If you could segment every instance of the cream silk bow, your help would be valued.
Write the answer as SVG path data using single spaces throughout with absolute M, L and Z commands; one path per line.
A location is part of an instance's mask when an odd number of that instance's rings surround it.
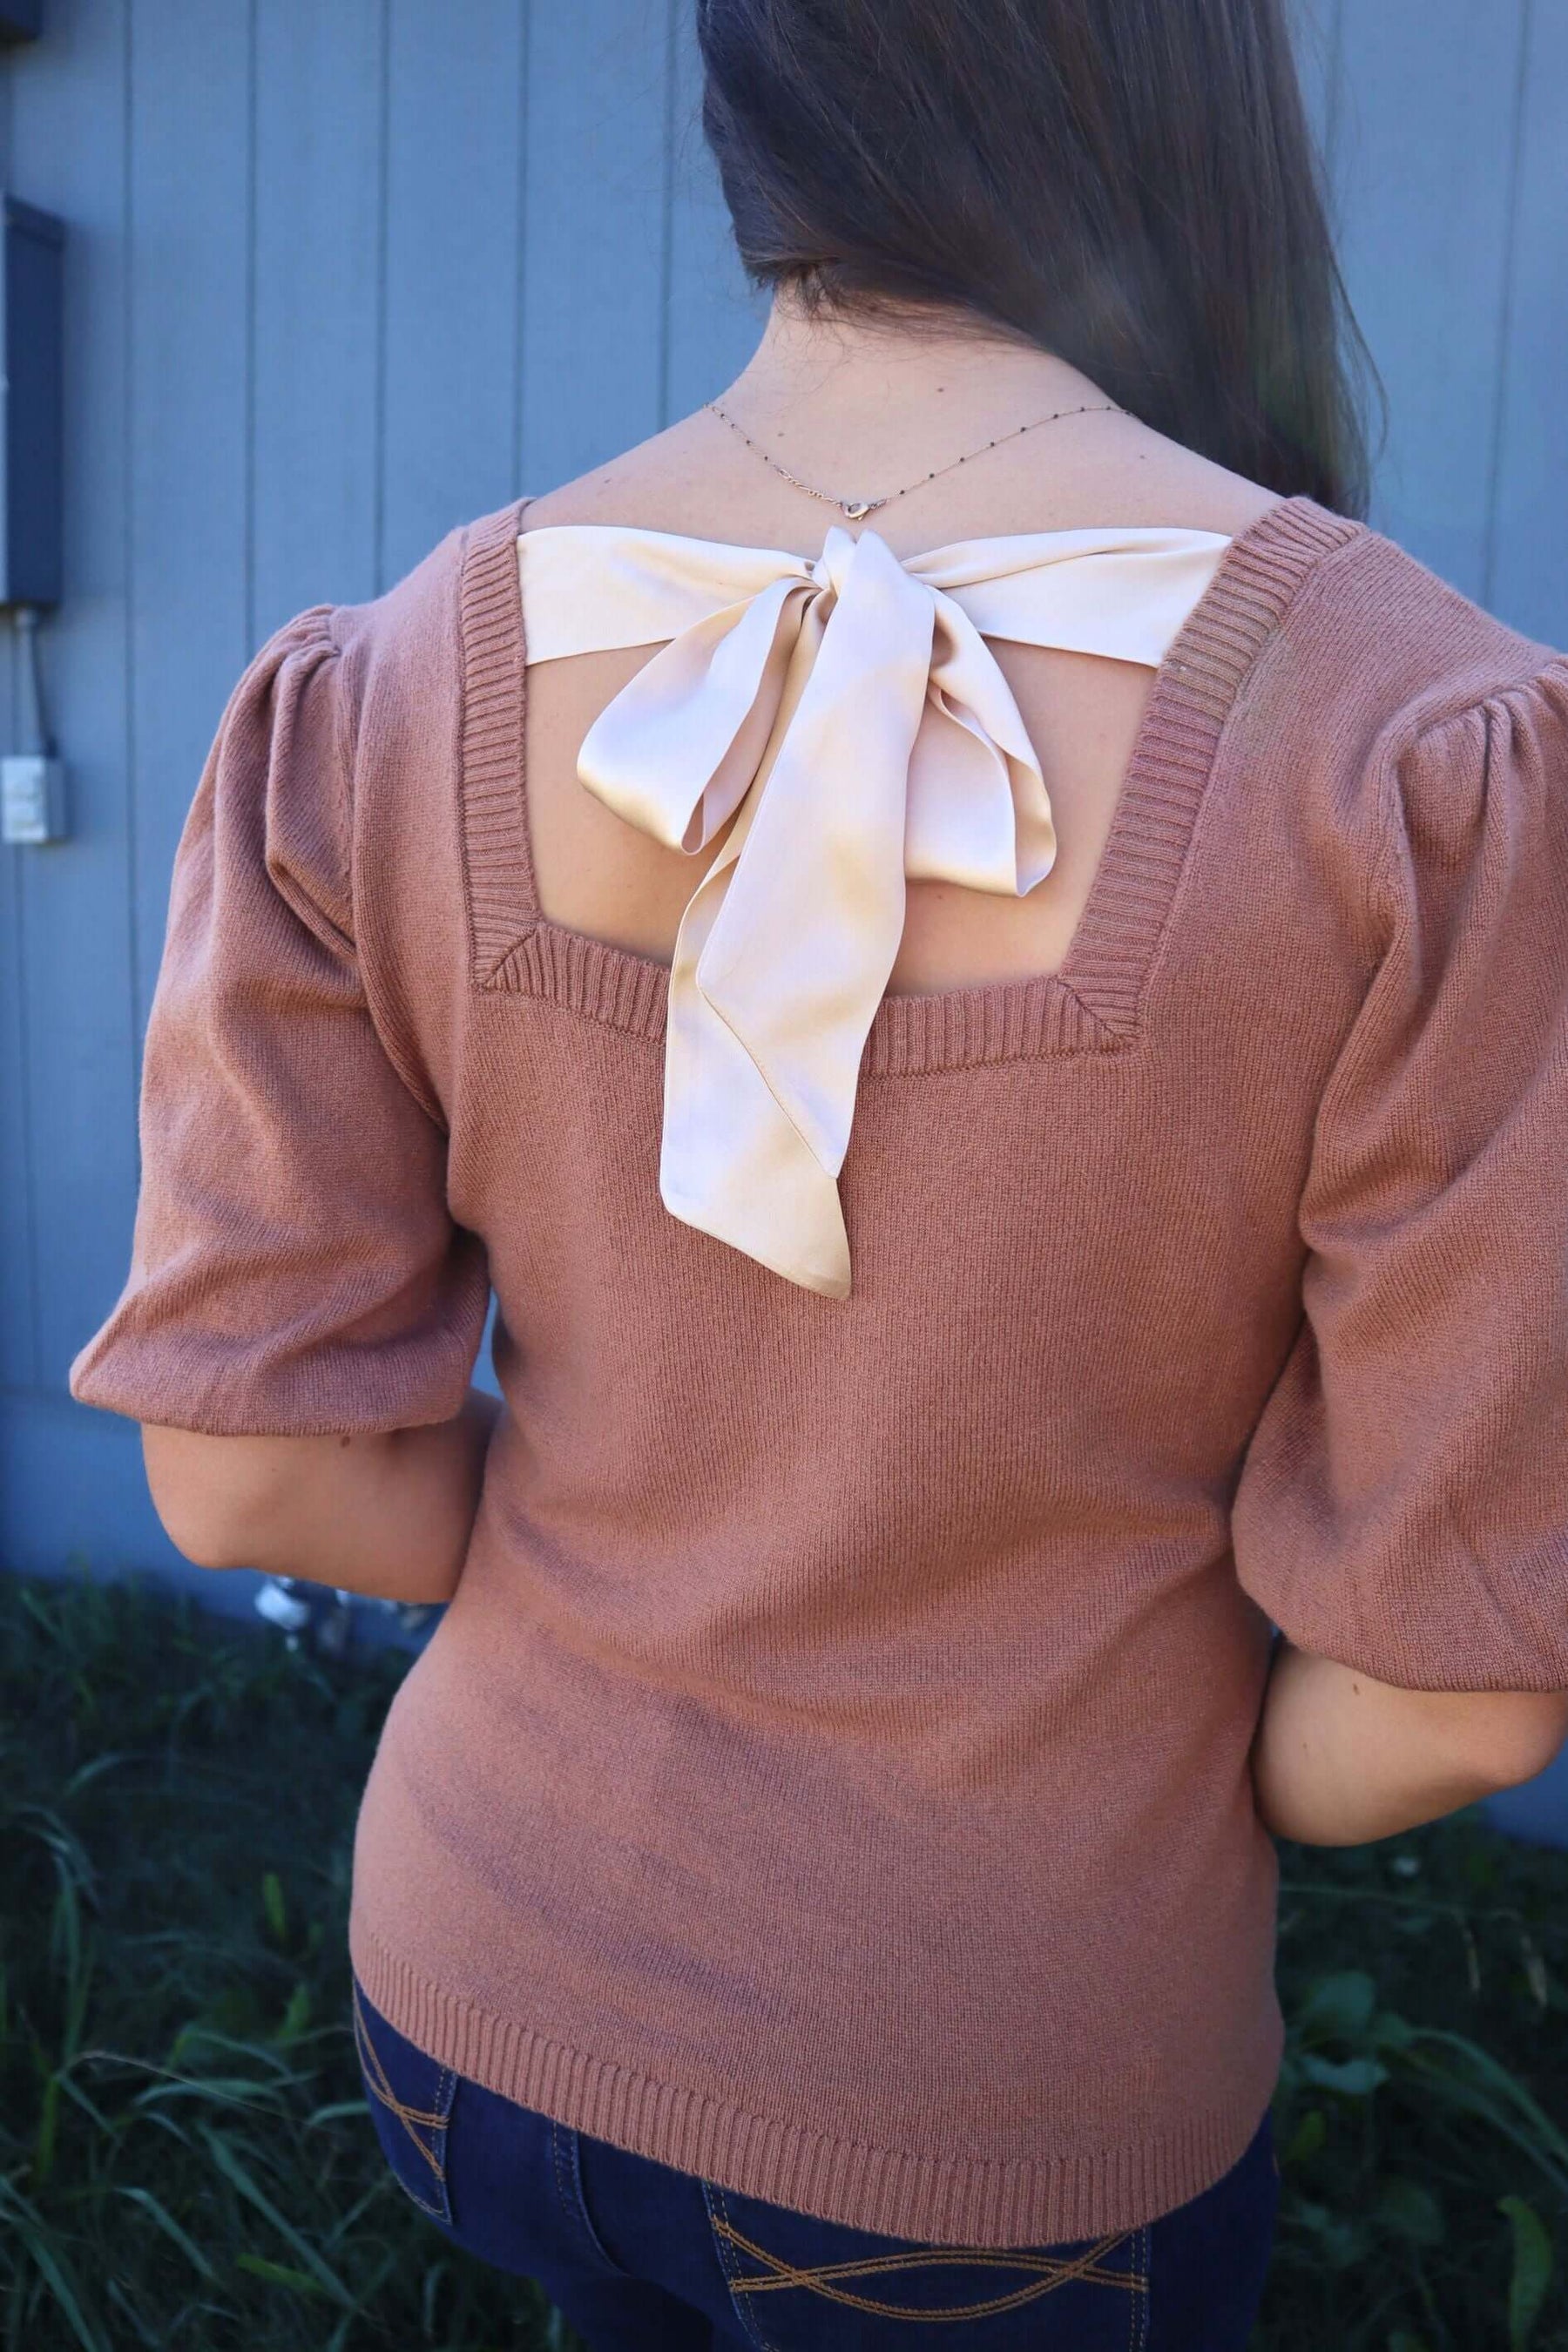
M 1052 869 L 1057 841 L 1041 772 L 987 636 L 1159 665 L 1230 543 L 1213 532 L 1151 528 L 1079 530 L 965 541 L 900 561 L 874 530 L 829 529 L 819 558 L 619 526 L 565 525 L 522 531 L 518 543 L 528 661 L 616 647 L 661 645 L 591 726 L 580 750 L 578 776 L 611 810 L 668 846 L 698 856 L 733 814 L 735 824 L 685 907 L 669 973 L 659 1194 L 669 1212 L 805 1287 L 837 1299 L 850 1293 L 849 1248 L 836 1182 L 849 1139 L 863 1046 L 900 944 L 907 877 L 934 877 L 1003 895 L 1027 893 Z

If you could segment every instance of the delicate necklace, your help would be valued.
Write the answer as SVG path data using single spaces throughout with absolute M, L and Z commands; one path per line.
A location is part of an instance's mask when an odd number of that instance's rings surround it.
M 864 520 L 868 515 L 980 454 L 1036 427 L 1066 417 L 1093 413 L 1126 413 L 1116 403 L 1097 404 L 1052 413 L 993 439 L 900 489 L 880 498 L 853 500 L 839 499 L 801 481 L 759 446 L 717 403 L 710 400 L 704 404 L 730 426 L 773 470 L 793 486 L 824 502 L 836 506 L 851 522 Z

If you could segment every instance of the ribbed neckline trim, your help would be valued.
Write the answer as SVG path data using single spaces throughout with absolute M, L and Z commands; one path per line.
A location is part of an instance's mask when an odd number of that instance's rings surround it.
M 1130 1043 L 1224 728 L 1245 679 L 1315 564 L 1366 529 L 1300 496 L 1276 505 L 1234 538 L 1156 676 L 1089 899 L 1065 961 L 1052 974 L 881 1000 L 867 1039 L 862 1073 L 871 1077 L 1070 1052 L 1118 1050 Z M 465 537 L 460 593 L 464 706 L 462 815 L 472 980 L 477 989 L 546 1001 L 638 1038 L 663 1038 L 669 975 L 664 964 L 556 924 L 540 912 L 528 828 L 523 751 L 526 659 L 517 545 L 527 497 L 470 524 Z

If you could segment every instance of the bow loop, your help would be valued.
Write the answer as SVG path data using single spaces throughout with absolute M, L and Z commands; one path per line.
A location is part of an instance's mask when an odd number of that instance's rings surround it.
M 1011 689 L 994 656 L 961 605 L 941 590 L 930 589 L 935 613 L 928 703 L 910 762 L 906 869 L 909 877 L 945 880 L 1001 895 L 1025 895 L 1051 871 L 1058 848 L 1050 806 L 1042 774 Z
M 644 665 L 592 724 L 579 751 L 578 777 L 611 809 L 666 845 L 696 855 L 721 830 L 751 787 L 776 721 L 782 687 L 805 602 L 815 593 L 809 581 L 784 579 L 744 602 L 733 604 L 689 625 Z

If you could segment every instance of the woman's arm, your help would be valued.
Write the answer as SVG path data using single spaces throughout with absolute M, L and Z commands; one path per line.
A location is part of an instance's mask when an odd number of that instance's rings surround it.
M 1568 1692 L 1448 1693 L 1408 1689 L 1380 1683 L 1333 1660 L 1295 1648 L 1280 1637 L 1250 1756 L 1259 1817 L 1273 1834 L 1311 1845 L 1351 1845 L 1376 1840 L 1453 1812 L 1482 1797 L 1534 1777 L 1552 1760 L 1568 1733 Z
M 311 1437 L 214 1436 L 142 1423 L 143 1457 L 154 1506 L 174 1544 L 195 1564 L 211 1569 L 250 1568 L 406 1602 L 447 1602 L 457 1588 L 479 1502 L 486 1449 L 501 1405 L 489 1393 L 471 1387 L 461 1412 L 447 1423 L 380 1433 Z

